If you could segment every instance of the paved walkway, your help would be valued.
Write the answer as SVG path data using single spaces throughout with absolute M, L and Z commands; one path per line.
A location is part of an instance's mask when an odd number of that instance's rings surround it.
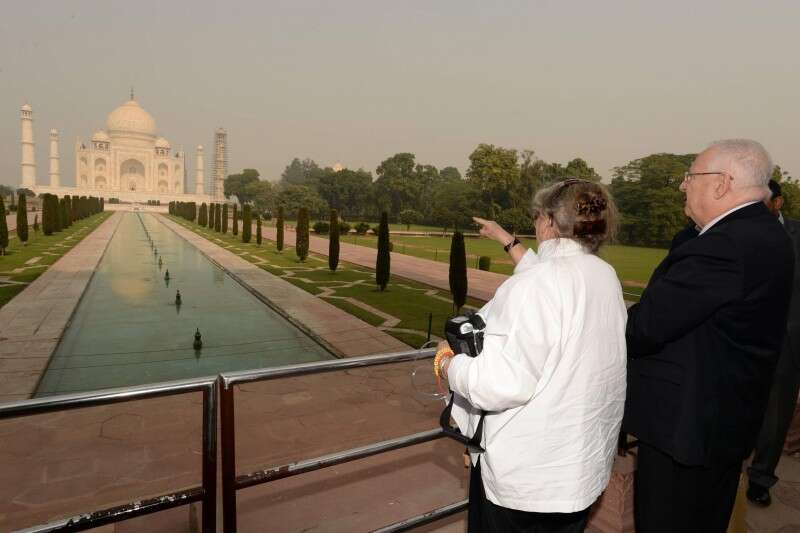
M 8 230 L 10 234 L 16 230 L 17 220 L 17 213 L 13 212 L 6 216 L 6 221 L 8 226 Z M 28 211 L 29 230 L 32 231 L 32 226 L 34 222 L 35 217 L 41 213 L 37 212 L 32 212 Z M 41 224 L 41 216 L 39 221 Z
M 391 273 L 396 276 L 420 282 L 431 286 L 449 291 L 449 264 L 410 256 L 398 253 L 391 253 Z M 499 286 L 506 280 L 508 276 L 501 274 L 468 268 L 468 296 L 484 301 L 490 300 Z M 340 242 L 340 260 L 373 269 L 376 263 L 377 249 Z M 328 256 L 329 240 L 311 235 L 309 246 L 310 251 L 321 255 Z M 296 240 L 295 232 L 290 229 L 285 229 L 285 243 L 289 246 L 293 247 Z M 262 236 L 267 239 L 276 240 L 276 229 L 271 227 L 262 227 Z
M 7 304 L 0 309 L 0 403 L 29 398 L 34 392 L 41 375 L 47 367 L 49 360 L 114 232 L 123 215 L 115 214 L 100 225 Z
M 157 216 L 159 220 L 194 246 L 213 262 L 221 267 L 250 290 L 256 296 L 340 356 L 356 356 L 405 350 L 409 347 L 394 337 L 278 277 L 271 274 L 248 261 L 163 216 Z

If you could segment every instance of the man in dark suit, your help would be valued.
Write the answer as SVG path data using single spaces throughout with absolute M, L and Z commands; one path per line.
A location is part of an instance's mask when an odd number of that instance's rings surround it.
M 788 235 L 764 204 L 773 163 L 762 145 L 744 139 L 717 142 L 697 156 L 679 188 L 686 194 L 685 211 L 698 228 L 695 236 L 689 231 L 679 239 L 655 271 L 638 304 L 630 307 L 626 334 L 628 349 L 628 392 L 622 429 L 640 439 L 635 487 L 635 512 L 637 533 L 668 532 L 725 533 L 729 521 L 743 460 L 752 451 L 762 421 L 783 335 L 794 268 L 794 257 Z
M 797 401 L 800 384 L 800 282 L 800 268 L 796 268 L 786 333 L 778 361 L 763 423 L 758 438 L 752 463 L 748 470 L 749 484 L 747 496 L 750 501 L 763 506 L 768 506 L 771 502 L 769 490 L 778 480 L 775 472 Z M 770 179 L 771 198 L 766 205 L 783 225 L 792 242 L 796 258 L 800 252 L 800 222 L 784 218 L 781 213 L 783 202 L 780 184 Z

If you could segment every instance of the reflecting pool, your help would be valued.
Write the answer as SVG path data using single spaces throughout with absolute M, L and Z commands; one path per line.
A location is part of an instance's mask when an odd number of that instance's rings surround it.
M 157 220 L 155 215 L 129 211 L 123 217 L 39 385 L 37 396 L 140 384 L 210 375 L 224 371 L 239 370 L 329 359 L 333 356 L 308 336 L 260 301 L 190 244 Z M 195 332 L 199 330 L 203 348 L 194 350 Z M 180 290 L 180 303 L 175 302 Z

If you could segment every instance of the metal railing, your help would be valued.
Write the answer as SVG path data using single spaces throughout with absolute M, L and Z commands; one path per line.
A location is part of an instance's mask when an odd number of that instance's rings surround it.
M 188 489 L 64 519 L 28 528 L 21 531 L 28 532 L 81 531 L 197 502 L 202 502 L 202 533 L 213 533 L 216 526 L 217 442 L 217 376 L 204 378 L 167 382 L 150 385 L 46 397 L 8 403 L 0 405 L 0 420 L 67 410 L 197 392 L 202 392 L 203 397 L 202 450 L 202 484 Z
M 435 440 L 444 436 L 440 428 L 400 437 L 293 463 L 269 467 L 241 475 L 236 475 L 235 418 L 234 386 L 239 384 L 383 365 L 433 358 L 435 349 L 398 352 L 374 356 L 367 356 L 293 365 L 269 369 L 226 373 L 220 375 L 220 389 L 219 393 L 220 409 L 222 468 L 222 501 L 224 533 L 235 533 L 237 529 L 236 494 L 238 490 L 399 449 Z M 461 501 L 385 527 L 379 530 L 388 532 L 405 531 L 457 513 L 466 508 L 467 502 Z
M 61 395 L 0 404 L 0 420 L 74 409 L 197 392 L 203 393 L 202 485 L 152 498 L 62 519 L 21 530 L 26 533 L 39 533 L 59 531 L 81 531 L 197 502 L 202 502 L 201 529 L 203 533 L 213 533 L 216 529 L 217 471 L 217 406 L 220 413 L 222 484 L 222 516 L 224 533 L 234 533 L 236 529 L 236 494 L 238 490 L 442 438 L 445 434 L 438 428 L 291 463 L 264 468 L 247 474 L 236 475 L 235 440 L 236 435 L 234 387 L 239 384 L 385 365 L 434 358 L 435 349 L 425 349 L 293 365 L 259 370 L 225 373 L 218 376 L 75 394 Z M 467 508 L 468 500 L 462 500 L 375 530 L 383 533 L 406 531 L 458 513 Z

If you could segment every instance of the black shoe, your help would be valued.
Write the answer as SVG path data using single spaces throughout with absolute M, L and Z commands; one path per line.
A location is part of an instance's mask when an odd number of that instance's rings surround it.
M 746 495 L 749 501 L 759 506 L 766 507 L 771 504 L 771 497 L 768 489 L 756 484 L 750 483 Z

